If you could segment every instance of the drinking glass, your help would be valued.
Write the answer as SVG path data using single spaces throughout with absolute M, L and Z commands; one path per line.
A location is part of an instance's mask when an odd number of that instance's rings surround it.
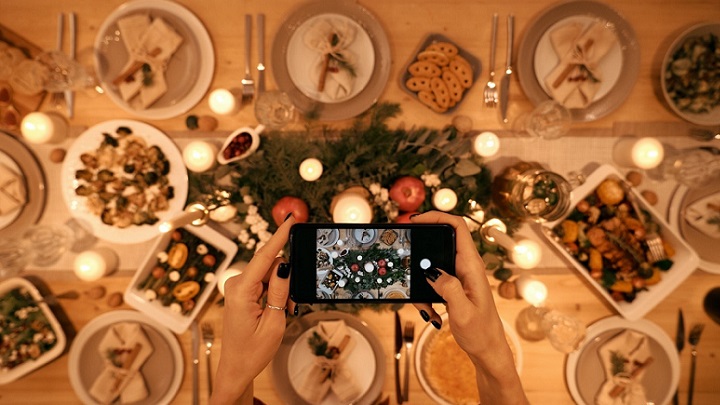
M 572 118 L 569 110 L 560 104 L 553 100 L 548 100 L 539 104 L 532 112 L 519 115 L 513 123 L 513 130 L 516 136 L 531 139 L 543 138 L 549 140 L 560 138 L 569 132 L 572 122 Z
M 650 177 L 660 180 L 664 180 L 673 179 L 679 183 L 691 188 L 699 188 L 709 185 L 714 181 L 720 180 L 720 154 L 711 147 L 701 147 L 678 149 L 672 147 L 668 145 L 664 145 L 665 149 L 665 156 L 662 162 L 659 166 L 648 173 Z
M 255 114 L 258 122 L 270 129 L 276 130 L 284 127 L 294 119 L 295 108 L 289 96 L 285 92 L 277 91 L 265 91 L 259 95 L 255 102 Z
M 543 314 L 541 324 L 546 336 L 553 347 L 557 350 L 564 353 L 569 353 L 575 350 L 585 337 L 586 330 L 585 326 L 576 319 L 560 312 L 556 310 L 549 310 Z
M 44 90 L 53 93 L 59 93 L 68 90 L 81 90 L 96 86 L 96 82 L 94 78 L 86 68 L 81 64 L 60 51 L 46 51 L 37 56 L 36 60 L 44 66 L 47 70 L 47 74 L 44 80 Z
M 0 279 L 12 277 L 19 273 L 29 264 L 32 259 L 32 252 L 27 243 L 26 243 L 21 239 L 0 239 Z
M 36 225 L 31 227 L 23 234 L 22 239 L 31 251 L 32 263 L 43 267 L 52 265 L 64 255 L 70 248 L 74 242 L 73 232 L 67 227 L 63 225 Z

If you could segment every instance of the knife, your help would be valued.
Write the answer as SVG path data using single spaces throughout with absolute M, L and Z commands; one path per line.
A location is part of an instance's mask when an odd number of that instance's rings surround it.
M 399 404 L 403 404 L 403 397 L 401 389 L 400 374 L 400 369 L 401 351 L 403 347 L 403 334 L 399 315 L 397 311 L 395 313 L 395 347 L 394 345 L 395 353 L 395 382 L 397 402 Z
M 261 93 L 265 91 L 265 82 L 264 75 L 265 71 L 264 58 L 264 35 L 265 15 L 260 13 L 257 17 L 258 41 L 258 63 L 257 67 L 258 73 L 258 92 Z
M 198 405 L 199 403 L 199 357 L 199 334 L 198 323 L 195 321 L 193 321 L 191 327 L 191 343 L 192 361 L 193 365 L 192 372 L 193 405 Z
M 501 117 L 504 123 L 508 123 L 507 112 L 509 97 L 509 91 L 510 79 L 513 71 L 512 68 L 512 55 L 514 31 L 514 17 L 512 14 L 507 17 L 507 64 L 505 74 L 501 80 L 500 85 L 500 107 Z
M 69 56 L 71 60 L 75 60 L 76 56 L 76 16 L 74 12 L 70 12 L 68 17 L 69 21 L 70 47 Z M 75 95 L 73 90 L 66 90 L 64 93 L 66 104 L 68 116 L 71 120 L 74 116 L 74 105 Z
M 684 319 L 683 314 L 681 308 L 678 311 L 678 320 L 676 334 L 676 347 L 679 355 L 683 349 L 685 344 L 685 332 Z M 677 388 L 673 397 L 673 404 L 678 405 L 679 403 L 678 394 L 678 390 Z

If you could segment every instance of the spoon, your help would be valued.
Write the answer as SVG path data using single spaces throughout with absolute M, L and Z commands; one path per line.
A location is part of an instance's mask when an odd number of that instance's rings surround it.
M 694 387 L 695 372 L 696 368 L 697 352 L 697 346 L 699 343 L 701 335 L 704 329 L 704 324 L 699 323 L 694 325 L 691 330 L 689 334 L 688 341 L 692 348 L 691 355 L 691 366 L 689 383 L 688 392 L 688 399 L 687 404 L 692 405 L 693 401 Z
M 41 299 L 36 301 L 38 303 L 44 302 L 47 303 L 57 303 L 57 300 L 62 299 L 75 299 L 79 298 L 79 294 L 76 290 L 71 290 L 59 294 L 53 295 L 49 295 L 45 296 Z
M 703 305 L 704 309 L 707 314 L 712 320 L 718 324 L 720 324 L 720 287 L 715 287 L 709 291 L 706 295 L 704 299 Z

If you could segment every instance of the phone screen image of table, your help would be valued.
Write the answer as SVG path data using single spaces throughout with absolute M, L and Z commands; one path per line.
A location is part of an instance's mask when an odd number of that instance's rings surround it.
M 411 298 L 410 268 L 411 264 L 411 229 L 341 228 L 321 228 L 316 231 L 316 298 L 320 300 L 325 299 L 388 299 L 386 300 Z

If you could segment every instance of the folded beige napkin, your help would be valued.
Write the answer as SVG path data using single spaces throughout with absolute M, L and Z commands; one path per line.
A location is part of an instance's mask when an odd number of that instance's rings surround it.
M 358 398 L 362 394 L 353 374 L 345 365 L 345 360 L 356 345 L 344 320 L 319 322 L 315 329 L 318 337 L 328 344 L 324 355 L 316 355 L 313 362 L 309 364 L 307 372 L 298 394 L 311 404 L 318 404 L 332 391 L 337 397 L 341 403 L 350 403 Z M 311 343 L 310 350 L 316 350 Z M 316 345 L 319 339 L 314 339 Z
M 649 346 L 648 337 L 642 333 L 630 330 L 625 330 L 611 339 L 598 350 L 606 375 L 606 381 L 601 387 L 595 399 L 596 405 L 646 405 L 646 396 L 641 381 L 647 368 L 652 362 L 652 354 Z
M 571 22 L 554 29 L 550 34 L 550 40 L 554 50 L 560 59 L 558 64 L 545 79 L 546 87 L 550 93 L 551 97 L 568 108 L 583 108 L 590 104 L 600 87 L 602 79 L 601 73 L 597 66 L 602 59 L 615 44 L 617 39 L 613 31 L 606 27 L 605 21 L 595 21 L 587 28 L 580 22 Z
M 153 348 L 139 323 L 123 322 L 112 325 L 108 330 L 98 346 L 98 350 L 105 362 L 105 367 L 91 387 L 90 393 L 93 398 L 102 403 L 112 403 L 119 395 L 121 403 L 131 403 L 146 399 L 149 393 L 142 375 L 139 370 L 152 353 Z
M 696 229 L 706 235 L 712 238 L 720 238 L 720 192 L 718 192 L 698 200 L 687 207 L 685 211 L 685 218 L 688 223 Z
M 135 14 L 118 20 L 118 25 L 127 51 L 130 56 L 126 65 L 122 70 L 123 72 L 139 62 L 146 63 L 150 66 L 153 73 L 151 81 L 144 81 L 144 71 L 140 69 L 132 75 L 132 80 L 125 80 L 118 84 L 118 89 L 124 101 L 129 101 L 139 94 L 138 101 L 140 107 L 146 109 L 166 93 L 167 87 L 165 76 L 166 66 L 169 60 L 183 42 L 183 38 L 161 18 L 150 19 L 149 15 L 143 14 Z
M 0 163 L 0 215 L 6 215 L 18 209 L 26 203 L 26 192 L 24 180 L 21 175 L 20 175 L 4 164 Z
M 355 40 L 356 32 L 355 28 L 349 21 L 336 19 L 320 19 L 310 27 L 303 38 L 305 44 L 312 50 L 318 52 L 321 56 L 311 70 L 311 81 L 317 89 L 322 76 L 325 80 L 322 92 L 331 99 L 339 101 L 347 97 L 352 93 L 355 80 L 355 76 L 352 69 L 347 68 L 354 66 L 356 58 L 353 52 L 347 49 Z M 326 57 L 332 54 L 332 58 L 326 64 Z

